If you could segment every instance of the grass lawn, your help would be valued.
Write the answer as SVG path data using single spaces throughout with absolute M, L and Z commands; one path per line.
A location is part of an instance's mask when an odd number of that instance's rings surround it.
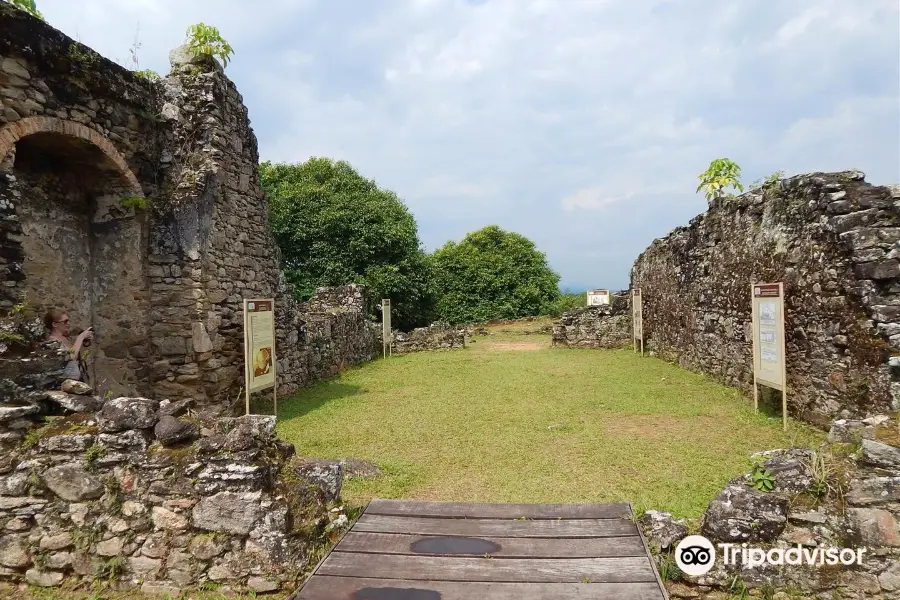
M 686 517 L 699 516 L 727 480 L 747 470 L 749 455 L 756 451 L 793 445 L 818 445 L 825 435 L 793 420 L 783 433 L 780 418 L 754 414 L 752 404 L 741 393 L 656 359 L 622 351 L 551 349 L 549 335 L 524 334 L 541 326 L 541 322 L 492 327 L 493 336 L 479 338 L 464 350 L 416 354 L 375 361 L 349 370 L 335 380 L 320 383 L 279 404 L 279 436 L 295 444 L 299 455 L 329 458 L 358 457 L 381 465 L 384 474 L 374 479 L 353 479 L 345 482 L 343 498 L 356 505 L 375 497 L 494 502 L 576 502 L 629 501 L 639 508 L 655 508 Z

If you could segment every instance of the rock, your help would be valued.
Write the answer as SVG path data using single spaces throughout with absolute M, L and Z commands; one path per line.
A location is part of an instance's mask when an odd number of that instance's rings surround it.
M 156 424 L 154 429 L 154 433 L 159 442 L 164 446 L 170 446 L 195 439 L 199 436 L 199 428 L 193 423 L 181 420 L 175 417 L 167 415 L 162 415 Z
M 23 496 L 26 492 L 27 488 L 28 476 L 26 473 L 17 473 L 0 479 L 0 496 Z
M 171 50 L 169 54 L 170 65 L 174 68 L 182 67 L 191 65 L 206 66 L 211 66 L 210 63 L 215 63 L 215 60 L 207 56 L 194 54 L 186 43 Z
M 248 535 L 263 514 L 263 510 L 260 505 L 261 499 L 261 492 L 234 493 L 225 491 L 201 499 L 192 511 L 193 525 L 203 530 L 244 535 Z
M 794 494 L 806 491 L 812 486 L 813 480 L 809 467 L 809 462 L 814 455 L 814 451 L 796 448 L 787 450 L 780 449 L 756 453 L 751 456 L 751 460 L 763 460 L 763 467 L 773 475 L 775 482 L 774 492 L 781 492 Z M 749 477 L 744 481 L 749 484 Z
M 142 594 L 153 596 L 159 596 L 171 598 L 177 598 L 182 596 L 183 590 L 171 583 L 164 582 L 146 581 L 141 586 L 140 590 Z
M 36 569 L 28 569 L 25 575 L 26 579 L 30 584 L 41 587 L 56 587 L 62 584 L 63 578 L 63 574 L 58 572 L 43 571 Z
M 900 591 L 900 561 L 895 561 L 892 566 L 878 576 L 878 581 L 882 589 L 886 591 Z
M 787 514 L 788 500 L 777 494 L 760 492 L 748 486 L 730 484 L 718 494 L 708 507 L 703 517 L 702 531 L 705 536 L 714 540 L 725 542 L 750 542 L 771 541 L 778 537 L 784 529 L 787 522 Z
M 83 452 L 88 448 L 93 445 L 95 437 L 93 435 L 81 434 L 73 434 L 71 435 L 61 435 L 45 438 L 40 440 L 39 446 L 44 449 L 50 452 L 57 452 L 72 453 Z
M 278 583 L 259 577 L 250 577 L 247 582 L 247 587 L 257 593 L 267 593 L 279 591 L 280 587 Z
M 194 403 L 192 399 L 185 399 L 177 401 L 164 400 L 160 403 L 158 412 L 160 416 L 166 415 L 174 417 L 179 417 L 193 407 Z
M 639 521 L 650 543 L 660 550 L 666 550 L 675 545 L 688 534 L 688 529 L 683 520 L 677 520 L 669 513 L 665 513 L 652 510 L 647 510 Z
M 45 536 L 41 538 L 39 545 L 40 551 L 58 551 L 69 547 L 73 545 L 71 533 L 65 532 L 57 535 L 49 536 Z
M 0 423 L 6 422 L 39 413 L 41 409 L 37 406 L 16 406 L 0 405 Z
M 808 512 L 789 512 L 788 517 L 789 521 L 803 523 L 814 524 L 825 524 L 827 521 L 827 517 L 823 512 L 817 511 L 810 511 Z
M 125 501 L 122 505 L 121 511 L 123 516 L 128 517 L 132 517 L 144 514 L 147 512 L 147 508 L 141 503 L 133 501 Z
M 701 598 L 701 593 L 695 588 L 682 583 L 672 583 L 667 586 L 667 590 L 671 598 L 678 598 L 692 600 Z
M 344 476 L 349 479 L 354 477 L 367 478 L 375 477 L 381 474 L 381 468 L 377 465 L 371 462 L 356 458 L 348 458 L 340 460 L 343 470 Z
M 187 518 L 177 513 L 161 507 L 156 506 L 152 508 L 152 520 L 154 524 L 158 529 L 178 531 L 187 530 L 189 523 Z
M 858 535 L 862 545 L 870 548 L 885 547 L 900 547 L 900 530 L 896 519 L 890 512 L 881 509 L 867 508 L 849 508 L 847 514 L 851 526 Z
M 59 497 L 70 502 L 78 502 L 100 498 L 104 492 L 104 485 L 92 476 L 81 466 L 69 463 L 48 468 L 41 476 L 46 486 Z
M 290 462 L 291 472 L 296 476 L 308 482 L 321 488 L 325 496 L 326 501 L 333 501 L 339 498 L 342 485 L 342 466 L 340 461 L 327 459 L 297 458 Z
M 24 568 L 32 565 L 26 540 L 24 538 L 16 536 L 10 536 L 8 537 L 0 537 L 0 565 L 12 568 Z
M 900 476 L 896 477 L 875 477 L 867 479 L 855 479 L 850 482 L 850 489 L 846 496 L 847 502 L 852 505 L 862 506 L 890 502 L 900 502 Z
M 98 438 L 101 443 L 113 449 L 127 451 L 145 451 L 149 445 L 147 434 L 142 431 L 136 430 L 129 430 L 118 434 L 101 433 Z
M 831 443 L 856 443 L 863 439 L 873 439 L 875 431 L 874 427 L 861 421 L 856 421 L 844 419 L 840 419 L 833 422 L 828 435 L 827 441 Z
M 148 578 L 152 578 L 159 573 L 162 565 L 162 561 L 158 559 L 150 558 L 143 556 L 137 556 L 126 559 L 129 568 L 134 574 Z
M 255 447 L 262 443 L 270 442 L 274 439 L 275 417 L 266 415 L 247 415 L 232 419 L 223 419 L 219 425 L 228 429 L 225 438 L 225 447 L 232 451 L 240 451 Z
M 110 539 L 96 543 L 96 554 L 105 557 L 110 557 L 119 556 L 122 552 L 124 544 L 122 538 L 114 537 Z
M 87 383 L 76 380 L 68 379 L 62 382 L 61 390 L 66 393 L 76 395 L 89 396 L 93 394 L 93 389 Z
M 226 548 L 225 544 L 209 535 L 200 534 L 191 539 L 188 547 L 191 554 L 200 560 L 208 561 L 220 555 L 225 552 Z
M 99 415 L 99 425 L 102 431 L 112 433 L 133 429 L 148 429 L 154 427 L 158 419 L 157 411 L 159 405 L 157 401 L 144 398 L 130 398 L 124 397 L 111 400 L 105 403 Z
M 900 470 L 900 448 L 895 447 L 878 441 L 864 439 L 862 442 L 862 458 L 863 462 L 876 466 L 889 469 Z
M 64 391 L 48 391 L 46 394 L 47 399 L 58 405 L 65 410 L 75 413 L 85 413 L 96 412 L 102 407 L 103 403 L 102 399 L 91 396 L 77 395 L 68 393 Z

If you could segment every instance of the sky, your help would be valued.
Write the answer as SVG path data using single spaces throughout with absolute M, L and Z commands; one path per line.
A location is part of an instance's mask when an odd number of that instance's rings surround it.
M 47 22 L 112 59 L 134 69 L 129 50 L 138 40 L 138 67 L 169 73 L 168 51 L 183 42 L 187 26 L 201 21 L 219 28 L 236 52 L 226 71 L 243 95 L 258 140 L 261 160 L 301 162 L 314 155 L 346 160 L 365 176 L 398 193 L 414 214 L 427 250 L 491 223 L 530 237 L 560 275 L 563 288 L 626 288 L 633 259 L 651 242 L 706 210 L 705 197 L 696 193 L 697 177 L 714 158 L 727 157 L 741 165 L 745 185 L 779 170 L 791 174 L 860 168 L 874 184 L 900 183 L 900 4 L 895 0 L 471 0 L 139 0 L 37 0 Z

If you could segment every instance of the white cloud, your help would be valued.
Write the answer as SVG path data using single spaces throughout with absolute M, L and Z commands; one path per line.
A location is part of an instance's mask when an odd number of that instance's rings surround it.
M 618 196 L 613 196 L 605 195 L 602 189 L 598 188 L 590 188 L 580 190 L 570 196 L 563 199 L 561 203 L 563 209 L 570 212 L 579 209 L 592 211 L 601 210 L 611 205 L 634 197 L 634 193 L 629 193 Z

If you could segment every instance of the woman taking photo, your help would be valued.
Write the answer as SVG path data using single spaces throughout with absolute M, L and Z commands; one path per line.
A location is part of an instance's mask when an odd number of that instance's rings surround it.
M 65 368 L 63 375 L 64 379 L 72 379 L 88 383 L 88 373 L 85 361 L 85 347 L 89 345 L 93 337 L 93 328 L 89 327 L 80 333 L 75 339 L 74 343 L 70 343 L 68 336 L 69 332 L 69 318 L 66 312 L 58 309 L 50 309 L 44 317 L 44 323 L 49 332 L 48 340 L 58 341 L 62 348 L 68 350 L 70 359 Z

